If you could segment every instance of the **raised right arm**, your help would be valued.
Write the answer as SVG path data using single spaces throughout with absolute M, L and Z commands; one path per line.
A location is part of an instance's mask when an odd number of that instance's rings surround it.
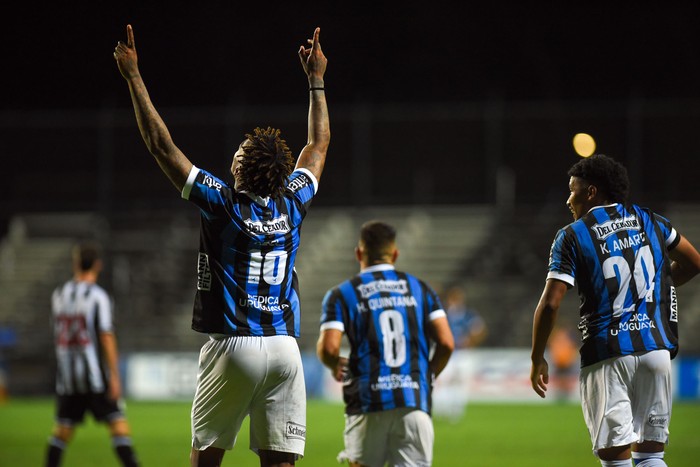
M 131 25 L 127 25 L 127 44 L 119 41 L 115 49 L 114 56 L 121 73 L 128 83 L 136 118 L 141 135 L 149 151 L 153 155 L 161 169 L 177 189 L 181 192 L 193 165 L 174 143 L 165 124 L 153 105 L 139 71 L 133 31 Z
M 309 91 L 308 136 L 307 143 L 301 152 L 297 161 L 296 168 L 305 168 L 314 174 L 316 179 L 320 180 L 323 169 L 330 140 L 330 130 L 329 119 L 324 87 L 324 75 L 326 68 L 327 60 L 322 51 L 319 40 L 320 28 L 316 28 L 312 39 L 307 40 L 311 46 L 307 49 L 301 46 L 299 52 L 299 56 L 304 70 L 307 75 L 310 90 Z

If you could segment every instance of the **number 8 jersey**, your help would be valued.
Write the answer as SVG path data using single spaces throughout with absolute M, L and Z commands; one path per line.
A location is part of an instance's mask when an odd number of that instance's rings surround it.
M 547 279 L 557 279 L 572 286 L 576 283 L 581 301 L 579 329 L 582 333 L 581 367 L 616 356 L 661 349 L 669 350 L 673 358 L 678 351 L 677 332 L 677 306 L 675 290 L 671 276 L 671 262 L 666 253 L 678 244 L 680 237 L 667 219 L 635 204 L 627 208 L 620 204 L 592 208 L 587 214 L 558 232 L 551 248 Z
M 321 320 L 321 330 L 336 329 L 346 334 L 351 348 L 348 379 L 343 386 L 343 392 L 347 414 L 355 414 L 393 409 L 400 407 L 414 407 L 430 414 L 431 407 L 432 376 L 429 369 L 430 338 L 429 321 L 446 316 L 437 295 L 427 284 L 412 275 L 395 270 L 391 264 L 378 264 L 366 268 L 359 274 L 328 291 L 323 300 Z
M 317 182 L 312 173 L 305 169 L 297 169 L 290 175 L 284 195 L 276 199 L 259 197 L 251 193 L 239 192 L 206 171 L 193 166 L 182 192 L 182 197 L 195 203 L 201 209 L 200 243 L 197 266 L 197 289 L 194 306 L 192 328 L 200 332 L 242 336 L 260 336 L 283 335 L 298 337 L 300 329 L 300 309 L 297 278 L 293 267 L 300 241 L 301 224 L 317 188 Z

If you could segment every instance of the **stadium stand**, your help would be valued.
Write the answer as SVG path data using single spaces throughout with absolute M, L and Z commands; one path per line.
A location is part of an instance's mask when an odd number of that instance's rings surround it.
M 190 330 L 190 324 L 198 240 L 198 218 L 190 212 L 177 210 L 151 210 L 113 215 L 107 220 L 95 214 L 63 213 L 20 215 L 11 220 L 9 232 L 0 245 L 0 324 L 16 333 L 16 345 L 3 351 L 11 372 L 10 392 L 20 394 L 50 393 L 53 383 L 48 301 L 54 286 L 71 276 L 69 257 L 72 244 L 80 238 L 98 238 L 105 246 L 106 269 L 100 281 L 115 299 L 115 314 L 122 354 L 143 351 L 197 351 L 205 337 Z M 317 338 L 321 299 L 328 289 L 359 271 L 353 252 L 361 223 L 371 219 L 382 219 L 397 226 L 400 255 L 397 267 L 423 278 L 438 291 L 455 283 L 466 287 L 470 304 L 479 310 L 491 331 L 484 345 L 494 347 L 529 347 L 533 313 L 544 279 L 549 246 L 556 230 L 569 221 L 562 209 L 517 207 L 505 214 L 486 204 L 466 206 L 398 206 L 363 208 L 314 207 L 304 224 L 297 268 L 301 289 L 302 311 L 302 350 L 313 350 Z M 700 354 L 700 284 L 696 281 L 685 285 L 680 293 L 682 353 Z M 664 210 L 675 226 L 695 244 L 700 244 L 700 209 L 693 205 L 670 205 Z M 578 305 L 576 293 L 568 293 L 561 312 L 575 324 Z

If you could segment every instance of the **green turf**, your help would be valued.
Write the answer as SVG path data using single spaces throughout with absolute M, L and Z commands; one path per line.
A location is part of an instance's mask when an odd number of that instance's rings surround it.
M 578 405 L 495 405 L 474 403 L 469 405 L 463 418 L 457 421 L 435 418 L 435 467 L 472 466 L 476 467 L 507 466 L 531 467 L 550 466 L 562 467 L 595 466 L 599 464 L 591 453 L 587 434 Z M 189 422 L 189 403 L 154 403 L 133 401 L 128 403 L 127 412 L 132 427 L 134 443 L 143 466 L 188 466 L 190 437 Z M 15 399 L 0 407 L 0 466 L 42 465 L 46 442 L 53 422 L 53 401 L 46 399 Z M 306 456 L 298 465 L 308 467 L 326 467 L 336 465 L 335 457 L 342 446 L 343 406 L 310 400 L 308 408 L 308 426 Z M 675 403 L 671 428 L 671 442 L 666 457 L 668 464 L 674 467 L 697 467 L 700 453 L 700 438 L 697 431 L 697 422 L 700 418 L 700 404 Z M 66 452 L 64 466 L 110 467 L 119 465 L 112 453 L 106 429 L 90 421 L 80 428 Z M 245 425 L 236 448 L 225 456 L 223 466 L 258 466 L 257 458 L 248 449 L 247 425 Z

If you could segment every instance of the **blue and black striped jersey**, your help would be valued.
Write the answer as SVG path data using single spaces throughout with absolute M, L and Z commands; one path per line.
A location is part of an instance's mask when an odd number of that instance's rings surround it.
M 351 414 L 387 410 L 399 407 L 416 407 L 430 414 L 431 408 L 432 376 L 429 369 L 429 355 L 431 342 L 429 334 L 429 321 L 446 315 L 437 296 L 429 286 L 412 275 L 395 270 L 392 265 L 383 264 L 366 268 L 359 274 L 328 291 L 322 305 L 321 330 L 338 329 L 345 333 L 351 346 L 348 378 L 343 387 L 346 413 Z
M 627 207 L 620 204 L 594 207 L 581 218 L 558 232 L 551 249 L 547 278 L 561 280 L 570 286 L 577 285 L 581 303 L 579 329 L 582 334 L 581 365 L 586 366 L 612 357 L 650 350 L 668 349 L 674 357 L 678 350 L 676 293 L 671 276 L 671 262 L 666 254 L 680 242 L 680 237 L 667 219 L 647 209 L 634 205 Z
M 201 332 L 245 336 L 287 335 L 298 337 L 300 330 L 300 309 L 297 278 L 294 269 L 295 260 L 300 241 L 301 225 L 317 189 L 317 182 L 312 173 L 305 169 L 298 169 L 291 174 L 283 197 L 272 199 L 237 191 L 224 182 L 203 170 L 193 167 L 181 195 L 196 204 L 201 210 L 200 244 L 197 269 L 197 289 L 194 306 L 192 329 Z

